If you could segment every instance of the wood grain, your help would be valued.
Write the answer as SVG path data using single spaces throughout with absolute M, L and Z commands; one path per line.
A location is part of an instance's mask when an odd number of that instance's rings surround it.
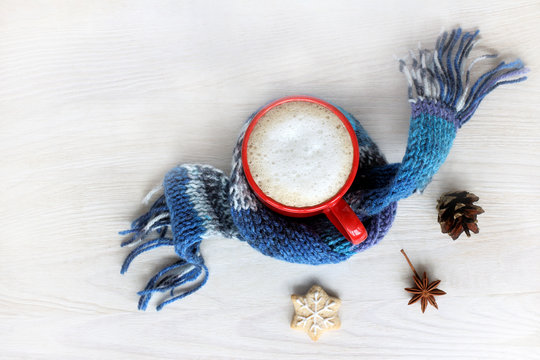
M 540 359 L 540 208 L 539 123 L 540 5 L 537 1 L 344 1 L 87 1 L 5 1 L 0 1 L 0 200 L 0 359 L 396 359 Z M 229 171 L 231 152 L 240 126 L 249 114 L 272 98 L 303 92 L 336 102 L 357 116 L 391 161 L 399 161 L 405 148 L 409 113 L 403 79 L 392 56 L 402 56 L 419 41 L 430 46 L 442 27 L 481 28 L 485 48 L 501 50 L 507 57 L 519 55 L 533 71 L 528 82 L 497 90 L 483 102 L 473 120 L 461 130 L 448 159 L 425 192 L 400 202 L 396 224 L 381 244 L 339 265 L 312 267 L 285 263 L 263 256 L 239 241 L 216 238 L 205 240 L 201 247 L 211 272 L 209 282 L 201 291 L 161 311 L 136 311 L 137 291 L 171 253 L 163 251 L 137 259 L 127 276 L 118 274 L 125 252 L 117 235 L 141 209 L 139 200 L 178 162 L 204 162 Z M 314 345 L 305 334 L 289 329 L 292 312 L 289 294 L 304 292 L 315 282 L 342 300 L 342 329 L 327 333 Z M 477 194 L 486 213 L 479 217 L 480 235 L 454 242 L 439 232 L 434 205 L 442 191 L 464 188 Z M 399 250 L 404 247 L 420 272 L 427 268 L 448 295 L 438 299 L 440 310 L 428 309 L 424 315 L 417 306 L 407 306 L 410 271 Z

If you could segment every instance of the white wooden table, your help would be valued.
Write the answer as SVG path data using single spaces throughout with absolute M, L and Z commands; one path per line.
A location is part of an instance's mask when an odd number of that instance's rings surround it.
M 540 5 L 538 1 L 305 1 L 5 1 L 0 1 L 0 200 L 0 358 L 5 359 L 425 359 L 540 359 L 540 123 L 539 119 Z M 231 153 L 240 126 L 250 113 L 274 97 L 306 93 L 336 102 L 357 116 L 391 161 L 399 161 L 405 148 L 409 114 L 405 83 L 393 55 L 402 56 L 419 41 L 430 47 L 443 26 L 448 29 L 458 24 L 468 29 L 480 27 L 486 49 L 497 49 L 507 56 L 520 56 L 532 70 L 529 81 L 499 89 L 486 98 L 471 122 L 461 129 L 450 156 L 425 192 L 401 202 L 393 229 L 379 245 L 339 265 L 312 267 L 285 263 L 263 256 L 242 242 L 217 238 L 205 240 L 201 247 L 211 274 L 207 285 L 197 293 L 157 313 L 153 307 L 145 313 L 136 310 L 137 291 L 173 254 L 163 250 L 138 258 L 126 276 L 119 275 L 120 265 L 129 250 L 120 248 L 121 237 L 116 234 L 141 212 L 140 199 L 178 162 L 208 163 L 229 172 Z M 325 334 L 317 343 L 289 328 L 292 311 L 289 294 L 303 292 L 316 282 L 342 299 L 342 329 Z M 477 193 L 486 212 L 479 217 L 480 235 L 455 241 L 440 233 L 434 207 L 441 192 L 460 188 Z M 404 247 L 417 267 L 444 281 L 439 286 L 449 294 L 439 299 L 440 311 L 430 308 L 422 315 L 418 305 L 407 306 L 411 272 L 399 249 Z

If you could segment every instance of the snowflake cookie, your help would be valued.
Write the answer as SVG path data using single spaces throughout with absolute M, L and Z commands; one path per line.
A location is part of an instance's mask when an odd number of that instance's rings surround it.
M 322 333 L 328 330 L 337 329 L 340 327 L 340 320 L 338 316 L 338 312 L 341 302 L 338 298 L 330 297 L 319 285 L 314 285 L 304 296 L 296 295 L 290 295 L 294 306 L 295 312 L 291 325 L 292 328 L 306 331 L 312 340 L 316 341 L 320 337 Z

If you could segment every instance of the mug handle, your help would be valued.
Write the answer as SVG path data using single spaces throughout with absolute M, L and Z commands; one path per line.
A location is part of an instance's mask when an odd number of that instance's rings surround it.
M 368 234 L 364 226 L 360 220 L 343 198 L 340 198 L 335 204 L 324 211 L 326 215 L 335 227 L 339 230 L 342 235 L 354 245 L 360 244 L 362 242 L 367 238 Z

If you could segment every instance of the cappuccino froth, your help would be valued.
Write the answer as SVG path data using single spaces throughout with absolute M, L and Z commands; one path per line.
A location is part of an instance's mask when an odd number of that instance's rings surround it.
M 249 138 L 247 146 L 247 158 L 250 171 L 255 182 L 267 196 L 284 205 L 294 207 L 306 207 L 318 205 L 332 198 L 345 184 L 351 171 L 353 162 L 353 145 L 348 131 L 343 123 L 332 111 L 321 105 L 304 101 L 293 101 L 276 106 L 266 113 L 256 124 Z

